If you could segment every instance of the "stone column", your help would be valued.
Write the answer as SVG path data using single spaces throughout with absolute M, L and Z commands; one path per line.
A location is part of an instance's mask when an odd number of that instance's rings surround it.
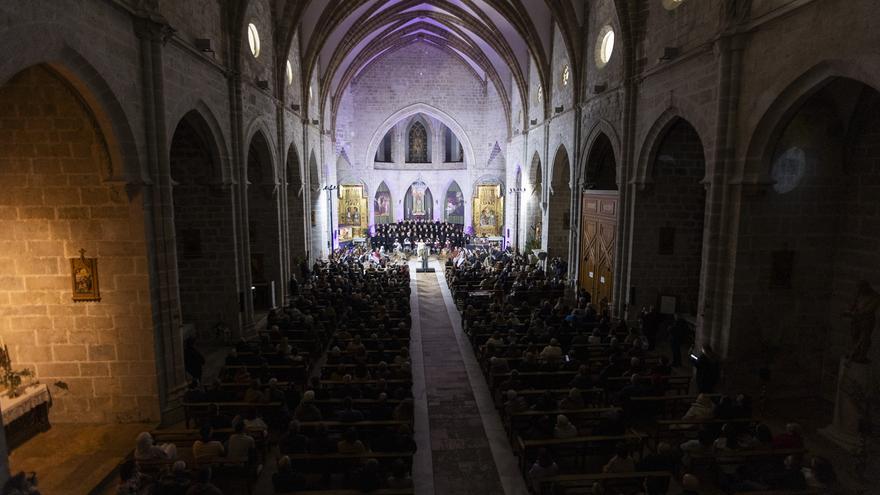
M 135 30 L 140 41 L 147 171 L 150 183 L 145 186 L 144 203 L 146 237 L 151 244 L 148 250 L 153 307 L 152 312 L 155 331 L 155 350 L 161 411 L 163 416 L 177 405 L 177 400 L 182 394 L 186 381 L 183 359 L 183 345 L 180 324 L 179 295 L 170 162 L 165 121 L 164 94 L 163 47 L 171 31 L 166 21 L 156 14 L 147 12 L 135 19 Z

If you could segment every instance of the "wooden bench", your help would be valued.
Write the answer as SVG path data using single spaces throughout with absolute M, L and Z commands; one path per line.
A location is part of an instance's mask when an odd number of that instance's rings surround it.
M 557 415 L 564 415 L 576 426 L 581 427 L 585 424 L 598 422 L 602 415 L 621 410 L 615 407 L 607 408 L 558 409 L 545 411 L 533 410 L 519 412 L 509 415 L 504 415 L 504 423 L 512 440 L 520 425 L 524 422 L 544 416 L 549 416 L 554 422 Z M 578 421 L 586 418 L 590 421 Z
M 567 495 L 571 490 L 580 493 L 589 493 L 594 483 L 612 483 L 616 486 L 620 483 L 637 488 L 641 488 L 642 481 L 648 478 L 654 478 L 665 479 L 668 484 L 673 474 L 666 471 L 639 471 L 628 473 L 598 473 L 564 474 L 540 479 L 541 493 L 551 493 L 559 495 Z
M 250 402 L 204 402 L 192 403 L 184 402 L 183 405 L 185 416 L 185 425 L 189 429 L 191 419 L 196 419 L 207 416 L 210 412 L 211 407 L 215 405 L 222 411 L 230 411 L 238 413 L 249 411 L 251 409 L 264 410 L 280 410 L 282 406 L 281 402 L 256 403 Z
M 629 432 L 622 435 L 590 435 L 559 439 L 555 438 L 524 440 L 520 436 L 516 436 L 515 453 L 519 458 L 521 471 L 526 474 L 530 457 L 529 453 L 534 452 L 542 448 L 546 448 L 555 452 L 557 458 L 572 457 L 581 461 L 580 465 L 583 469 L 591 445 L 604 444 L 616 444 L 621 442 L 637 445 L 640 457 L 644 447 L 645 436 L 631 429 Z M 574 455 L 565 455 L 565 451 L 572 451 Z
M 673 419 L 682 415 L 697 398 L 695 395 L 668 395 L 664 396 L 648 396 L 632 397 L 628 399 L 638 408 L 646 408 L 659 413 L 663 419 Z M 715 399 L 721 397 L 721 394 L 707 394 L 708 397 Z

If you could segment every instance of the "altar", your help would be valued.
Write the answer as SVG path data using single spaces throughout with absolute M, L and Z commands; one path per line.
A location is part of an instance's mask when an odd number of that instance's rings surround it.
M 10 397 L 7 391 L 0 395 L 0 410 L 8 444 L 10 449 L 22 443 L 36 433 L 49 429 L 48 411 L 51 404 L 51 398 L 47 384 L 36 384 L 28 387 L 17 397 Z

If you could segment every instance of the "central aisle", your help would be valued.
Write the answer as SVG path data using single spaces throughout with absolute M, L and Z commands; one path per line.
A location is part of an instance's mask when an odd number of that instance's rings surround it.
M 432 264 L 438 273 L 415 273 L 415 263 L 411 263 L 413 290 L 417 303 L 413 308 L 413 329 L 417 331 L 422 359 L 414 359 L 414 368 L 421 361 L 423 368 L 424 386 L 427 414 L 434 493 L 447 495 L 470 494 L 492 495 L 497 494 L 522 494 L 527 493 L 485 383 L 468 342 L 460 336 L 460 323 L 449 318 L 460 318 L 453 305 L 442 273 L 443 267 L 435 260 Z M 419 444 L 419 450 L 427 449 L 424 444 Z

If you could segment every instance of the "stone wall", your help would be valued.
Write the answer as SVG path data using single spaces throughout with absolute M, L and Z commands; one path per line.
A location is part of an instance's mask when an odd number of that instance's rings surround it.
M 403 219 L 403 200 L 407 189 L 417 179 L 423 180 L 431 190 L 435 202 L 433 215 L 440 221 L 443 217 L 443 199 L 450 184 L 455 180 L 462 189 L 466 202 L 465 221 L 469 225 L 472 219 L 471 203 L 475 183 L 481 180 L 493 180 L 504 183 L 507 136 L 504 112 L 499 95 L 493 85 L 479 79 L 470 67 L 449 53 L 425 43 L 415 43 L 380 57 L 361 72 L 346 91 L 339 106 L 335 130 L 337 154 L 345 152 L 346 159 L 335 169 L 341 181 L 365 183 L 367 189 L 372 224 L 373 195 L 383 180 L 391 190 L 395 218 Z M 400 170 L 375 170 L 374 165 L 375 146 L 390 127 L 417 113 L 427 116 L 433 140 L 432 150 L 437 163 Z M 442 163 L 442 125 L 462 131 L 456 134 L 465 149 L 465 170 L 446 170 L 451 167 Z M 394 140 L 395 158 L 403 168 L 405 139 L 399 128 Z M 500 150 L 490 162 L 496 144 Z
M 5 194 L 0 195 L 2 246 L 0 258 L 7 268 L 0 294 L 0 331 L 16 368 L 25 367 L 35 370 L 36 378 L 50 386 L 54 402 L 50 412 L 52 422 L 156 421 L 159 417 L 156 374 L 142 200 L 140 193 L 105 181 L 110 170 L 107 145 L 94 120 L 74 90 L 61 77 L 44 67 L 31 67 L 0 87 L 3 129 L 0 133 L 0 167 Z M 73 303 L 70 258 L 79 257 L 82 248 L 86 257 L 97 257 L 101 301 Z M 68 391 L 54 386 L 57 381 L 67 383 Z

